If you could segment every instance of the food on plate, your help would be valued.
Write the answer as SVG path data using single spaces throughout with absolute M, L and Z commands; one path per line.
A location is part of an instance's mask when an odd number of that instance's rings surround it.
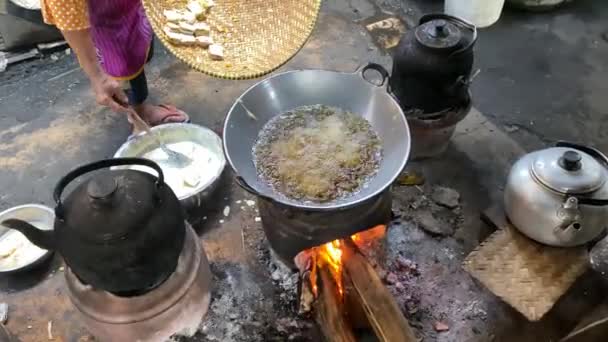
M 204 22 L 210 10 L 215 4 L 213 0 L 190 0 L 187 4 L 185 8 L 177 8 L 163 11 L 166 21 L 163 30 L 170 43 L 175 45 L 196 46 L 209 49 L 208 53 L 211 60 L 224 60 L 224 52 L 222 46 L 214 42 L 211 36 L 211 28 L 208 23 Z M 224 32 L 219 30 L 217 32 Z
M 216 175 L 214 170 L 218 170 L 223 160 L 212 149 L 194 142 L 186 141 L 180 141 L 182 142 L 168 143 L 167 147 L 172 150 L 193 158 L 193 162 L 185 167 L 178 167 L 171 163 L 167 162 L 166 153 L 159 147 L 145 153 L 141 157 L 154 161 L 161 167 L 165 176 L 165 182 L 174 192 L 177 197 L 181 199 L 190 196 L 196 192 L 197 188 L 201 188 L 210 184 Z M 146 166 L 134 165 L 132 169 L 154 174 L 156 172 Z
M 206 23 L 202 22 L 198 22 L 193 25 L 194 29 L 194 35 L 197 36 L 207 36 L 209 35 L 211 30 L 210 26 Z
M 206 17 L 206 10 L 199 1 L 195 0 L 191 0 L 187 5 L 187 9 L 192 13 L 195 15 L 196 19 L 200 20 L 204 20 Z
M 209 46 L 209 54 L 212 60 L 223 60 L 224 57 L 223 48 L 221 45 L 217 44 L 213 44 Z
M 11 231 L 0 236 L 0 270 L 8 270 L 18 268 L 26 265 L 36 260 L 46 253 L 46 250 L 40 248 L 34 245 L 22 234 L 15 231 Z
M 169 22 L 174 22 L 176 23 L 180 21 L 182 17 L 180 11 L 176 10 L 165 10 L 163 13 L 165 17 L 165 19 Z
M 203 22 L 197 22 L 193 24 L 185 22 L 180 22 L 179 25 L 179 30 L 184 33 L 187 34 L 198 36 L 208 36 L 210 32 L 210 28 L 209 25 Z
M 193 23 L 196 21 L 196 17 L 192 12 L 188 11 L 181 10 L 177 10 L 173 9 L 175 10 L 166 10 L 163 12 L 165 17 L 168 22 L 172 22 L 176 23 L 183 22 Z
M 211 37 L 205 36 L 199 36 L 195 38 L 198 45 L 202 47 L 210 47 L 211 44 L 213 44 L 213 41 Z M 211 48 L 210 51 L 211 53 Z
M 180 29 L 180 25 L 178 23 L 172 22 L 167 22 L 165 25 L 165 27 L 170 29 L 170 30 L 178 32 Z
M 185 34 L 178 32 L 176 32 L 172 30 L 165 26 L 164 31 L 165 33 L 169 39 L 173 44 L 186 45 L 193 45 L 198 42 L 197 41 L 195 37 L 191 35 Z
M 215 4 L 213 0 L 199 0 L 200 3 L 207 11 L 212 8 Z

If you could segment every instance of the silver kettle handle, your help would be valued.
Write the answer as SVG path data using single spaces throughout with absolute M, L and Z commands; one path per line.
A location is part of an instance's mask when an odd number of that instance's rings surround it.
M 590 155 L 596 159 L 606 168 L 608 168 L 608 157 L 598 149 L 570 142 L 564 141 L 559 141 L 554 145 L 557 147 L 565 147 L 575 149 L 586 153 Z M 582 197 L 577 197 L 579 204 L 597 206 L 608 206 L 608 199 L 597 199 Z M 568 196 L 571 197 L 571 195 Z
M 599 150 L 595 148 L 570 142 L 564 141 L 559 141 L 554 145 L 557 147 L 566 147 L 575 149 L 586 153 L 592 156 L 600 161 L 604 166 L 608 168 L 608 157 L 603 153 Z

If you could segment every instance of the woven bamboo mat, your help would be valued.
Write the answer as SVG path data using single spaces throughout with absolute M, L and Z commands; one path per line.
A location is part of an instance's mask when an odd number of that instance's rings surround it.
M 466 271 L 481 282 L 492 292 L 520 312 L 530 321 L 538 321 L 550 310 L 557 301 L 570 287 L 578 277 L 584 273 L 588 266 L 588 256 L 585 248 L 557 248 L 547 246 L 534 242 L 517 231 L 504 217 L 504 213 L 494 208 L 485 212 L 486 219 L 490 219 L 499 229 L 467 256 L 463 265 Z
M 248 79 L 258 77 L 277 69 L 295 55 L 304 44 L 313 30 L 320 8 L 321 0 L 217 0 L 206 21 L 212 28 L 211 35 L 215 42 L 220 43 L 224 48 L 224 61 L 214 61 L 209 58 L 206 49 L 192 46 L 180 46 L 171 44 L 162 29 L 165 22 L 163 13 L 164 9 L 185 8 L 188 0 L 143 0 L 146 13 L 156 34 L 169 51 L 194 69 L 215 77 L 230 79 Z

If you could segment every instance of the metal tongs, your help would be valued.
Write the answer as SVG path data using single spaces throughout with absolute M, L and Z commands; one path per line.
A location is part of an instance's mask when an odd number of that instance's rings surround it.
M 162 151 L 167 155 L 168 163 L 178 168 L 184 168 L 191 164 L 194 161 L 192 159 L 184 154 L 170 149 L 166 145 L 162 139 L 160 134 L 156 134 L 151 131 L 150 125 L 141 118 L 135 110 L 128 106 L 128 114 L 132 122 L 136 129 L 140 131 L 144 131 L 149 134 L 155 137 Z

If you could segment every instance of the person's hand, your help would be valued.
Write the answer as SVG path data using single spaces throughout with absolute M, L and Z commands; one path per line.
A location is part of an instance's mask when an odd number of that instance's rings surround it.
M 96 77 L 91 77 L 91 82 L 97 104 L 109 107 L 113 112 L 122 113 L 128 112 L 128 98 L 123 90 L 119 81 L 113 79 L 101 71 Z

